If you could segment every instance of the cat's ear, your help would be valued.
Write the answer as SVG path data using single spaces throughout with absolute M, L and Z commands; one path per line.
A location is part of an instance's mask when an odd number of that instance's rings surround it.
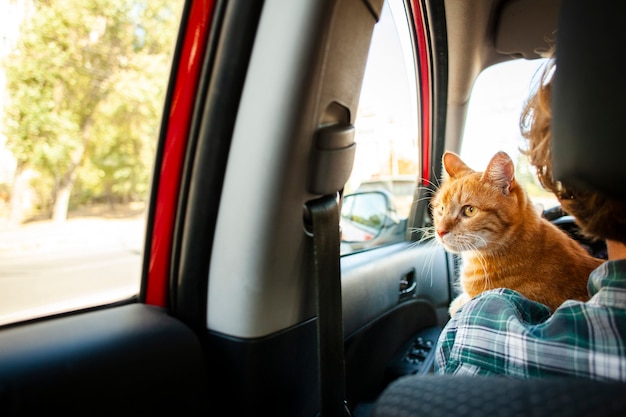
M 509 193 L 514 181 L 514 165 L 509 155 L 504 152 L 500 151 L 493 156 L 486 169 L 481 179 L 489 181 L 496 185 L 505 195 Z
M 466 165 L 457 154 L 449 151 L 446 151 L 443 156 L 442 160 L 444 172 L 449 177 L 454 178 L 466 175 L 474 171 Z M 444 174 L 444 179 L 447 176 Z

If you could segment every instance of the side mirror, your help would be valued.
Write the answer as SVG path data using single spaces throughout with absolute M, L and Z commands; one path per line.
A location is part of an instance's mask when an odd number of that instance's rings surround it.
M 403 240 L 404 236 L 402 222 L 396 213 L 392 198 L 388 193 L 380 191 L 370 191 L 345 195 L 343 199 L 340 222 L 342 246 L 350 248 L 342 250 L 343 253 L 355 251 Z

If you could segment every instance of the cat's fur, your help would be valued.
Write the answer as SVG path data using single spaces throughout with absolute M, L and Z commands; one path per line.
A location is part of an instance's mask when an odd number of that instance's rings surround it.
M 436 237 L 448 251 L 462 254 L 463 264 L 460 283 L 463 292 L 451 304 L 449 310 L 451 316 L 465 303 L 485 290 L 506 287 L 517 291 L 529 298 L 544 304 L 553 310 L 567 299 L 588 300 L 587 284 L 589 273 L 604 261 L 590 255 L 586 250 L 559 228 L 542 218 L 519 183 L 515 180 L 513 162 L 505 152 L 499 152 L 492 158 L 484 172 L 476 172 L 470 168 L 454 153 L 446 152 L 443 157 L 444 181 L 432 200 L 433 217 Z

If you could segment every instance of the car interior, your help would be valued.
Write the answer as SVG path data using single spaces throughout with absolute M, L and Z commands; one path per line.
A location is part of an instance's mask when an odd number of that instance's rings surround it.
M 618 132 L 625 90 L 618 53 L 625 37 L 620 24 L 626 12 L 618 2 L 570 0 L 285 0 L 201 0 L 185 2 L 159 136 L 148 210 L 140 292 L 134 297 L 104 305 L 12 323 L 0 327 L 0 415 L 21 416 L 55 413 L 66 415 L 272 415 L 276 416 L 533 415 L 620 415 L 626 408 L 623 384 L 563 378 L 521 381 L 502 378 L 474 378 L 433 375 L 436 342 L 448 319 L 448 305 L 456 295 L 461 258 L 445 251 L 425 232 L 431 225 L 429 200 L 441 178 L 441 158 L 445 150 L 460 151 L 472 86 L 484 69 L 509 60 L 542 58 L 556 40 L 564 74 L 555 99 L 554 163 L 562 180 L 597 188 L 625 198 L 626 173 L 617 168 L 626 150 Z M 402 237 L 344 250 L 339 228 L 345 192 L 360 145 L 357 117 L 372 39 L 387 7 L 405 20 L 414 69 L 417 124 L 416 183 L 408 217 L 400 222 L 383 216 Z M 572 218 L 557 209 L 544 215 L 589 247 L 599 257 L 605 257 L 603 243 L 584 240 Z
M 610 74 L 617 68 L 614 51 L 623 36 L 617 34 L 615 30 L 624 10 L 614 5 L 604 4 L 602 8 L 589 8 L 585 2 L 563 2 L 559 12 L 556 57 L 557 66 L 553 94 L 553 135 L 552 140 L 554 176 L 564 184 L 571 184 L 588 189 L 599 189 L 616 198 L 623 198 L 623 187 L 614 182 L 614 176 L 622 174 L 598 168 L 598 164 L 607 165 L 618 162 L 608 155 L 623 148 L 623 141 L 611 121 L 623 107 L 614 95 L 624 87 L 621 77 Z M 621 399 L 625 383 L 556 377 L 524 381 L 501 377 L 462 377 L 451 375 L 441 375 L 434 377 L 410 376 L 394 382 L 378 400 L 375 416 L 410 415 L 455 415 L 472 416 L 495 415 L 602 415 L 618 415 L 623 413 L 625 402 Z M 582 24 L 607 41 L 600 46 L 579 31 Z M 606 66 L 607 76 L 599 80 L 594 76 L 599 69 L 597 58 Z M 597 142 L 588 139 L 598 136 Z

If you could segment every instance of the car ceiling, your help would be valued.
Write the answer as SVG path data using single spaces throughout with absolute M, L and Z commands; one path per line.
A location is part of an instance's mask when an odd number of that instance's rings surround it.
M 446 132 L 446 148 L 459 150 L 466 111 L 473 83 L 481 71 L 491 65 L 518 58 L 536 59 L 549 50 L 550 42 L 554 40 L 560 0 L 445 0 L 448 59 L 448 120 Z

